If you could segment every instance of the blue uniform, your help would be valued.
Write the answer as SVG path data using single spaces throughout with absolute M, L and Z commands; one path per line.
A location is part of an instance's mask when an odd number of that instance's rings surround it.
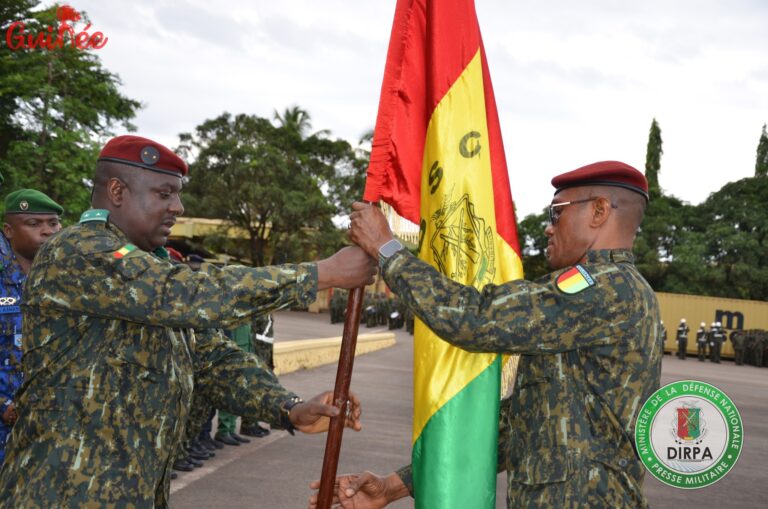
M 22 347 L 21 339 L 22 335 L 22 317 L 20 307 L 23 283 L 26 277 L 17 263 L 9 243 L 5 236 L 0 232 L 0 414 L 2 414 L 13 401 L 14 395 L 21 385 L 23 380 L 21 365 Z M 0 420 L 0 466 L 3 462 L 5 457 L 5 446 L 12 428 Z

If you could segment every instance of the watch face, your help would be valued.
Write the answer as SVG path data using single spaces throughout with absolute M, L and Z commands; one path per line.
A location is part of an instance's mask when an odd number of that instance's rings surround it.
M 398 251 L 403 248 L 401 243 L 395 239 L 393 239 L 384 244 L 380 249 L 380 255 L 385 258 L 388 258 L 395 254 Z

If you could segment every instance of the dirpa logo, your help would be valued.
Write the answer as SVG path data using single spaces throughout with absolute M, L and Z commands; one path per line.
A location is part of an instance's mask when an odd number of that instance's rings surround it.
M 718 388 L 703 382 L 687 380 L 670 384 L 656 391 L 641 408 L 635 428 L 635 439 L 638 455 L 645 466 L 654 477 L 671 486 L 688 489 L 699 488 L 713 484 L 729 472 L 739 457 L 743 444 L 743 428 L 740 415 L 732 400 Z

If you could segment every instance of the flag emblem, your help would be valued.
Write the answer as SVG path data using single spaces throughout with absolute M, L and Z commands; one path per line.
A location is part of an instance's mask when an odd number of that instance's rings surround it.
M 439 270 L 456 280 L 468 281 L 474 285 L 483 285 L 492 282 L 495 273 L 494 252 L 494 232 L 484 219 L 476 214 L 475 207 L 468 194 L 464 194 L 461 198 L 442 207 L 432 216 L 432 227 L 434 232 L 431 237 L 430 246 L 434 258 Z
M 700 409 L 698 408 L 677 408 L 677 436 L 682 440 L 688 442 L 693 441 L 699 438 L 701 434 Z
M 121 259 L 138 248 L 132 244 L 126 244 L 126 245 L 117 250 L 113 254 L 114 258 Z
M 580 265 L 575 266 L 559 275 L 556 280 L 556 287 L 562 292 L 568 294 L 575 294 L 595 285 L 595 281 L 585 268 Z

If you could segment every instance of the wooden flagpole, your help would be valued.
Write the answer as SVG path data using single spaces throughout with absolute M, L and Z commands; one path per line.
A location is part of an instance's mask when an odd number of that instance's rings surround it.
M 318 494 L 317 509 L 330 509 L 332 504 L 342 437 L 348 405 L 348 396 L 351 379 L 362 306 L 364 291 L 364 287 L 351 289 L 348 301 L 334 392 L 334 405 L 340 409 L 339 415 L 330 419 L 322 468 L 320 488 Z

